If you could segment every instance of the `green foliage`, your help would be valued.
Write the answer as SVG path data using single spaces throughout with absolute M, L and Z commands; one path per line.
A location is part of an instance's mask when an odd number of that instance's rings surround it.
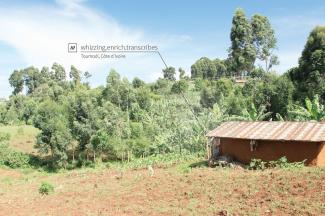
M 211 60 L 210 59 L 206 57 L 202 57 L 194 63 L 191 67 L 191 78 L 194 79 L 200 78 L 201 79 L 205 79 L 214 80 L 223 77 L 227 76 L 227 69 L 225 61 L 219 59 Z
M 35 115 L 34 126 L 42 131 L 37 137 L 37 142 L 36 146 L 41 154 L 46 154 L 50 153 L 53 162 L 60 166 L 64 166 L 67 162 L 67 155 L 68 147 L 71 141 L 71 136 L 66 115 L 67 115 L 67 111 L 64 106 L 60 105 L 51 101 L 46 101 L 40 104 L 36 117 Z
M 71 69 L 69 74 L 70 78 L 72 78 L 73 81 L 75 85 L 78 84 L 80 84 L 81 80 L 81 71 L 78 70 L 75 66 L 71 66 Z
M 39 188 L 39 193 L 43 195 L 48 195 L 54 192 L 54 186 L 51 184 L 47 182 L 42 182 L 40 187 Z
M 275 161 L 269 161 L 268 163 L 268 167 L 273 168 L 289 169 L 296 168 L 302 168 L 306 165 L 304 164 L 305 160 L 300 162 L 296 162 L 290 163 L 284 155 L 283 157 L 282 157 Z
M 133 88 L 137 88 L 145 86 L 145 82 L 137 77 L 135 77 L 132 82 L 132 84 Z
M 272 53 L 273 51 L 276 47 L 276 39 L 274 34 L 274 30 L 273 30 L 269 21 L 268 18 L 262 15 L 258 14 L 257 14 L 252 17 L 252 21 L 251 21 L 253 36 L 253 40 L 256 50 L 257 56 L 260 60 L 265 62 L 265 71 L 268 72 L 272 67 L 273 66 L 279 64 L 277 57 L 273 54 Z
M 305 107 L 293 104 L 293 105 L 289 107 L 288 116 L 289 119 L 299 121 L 304 121 L 313 120 L 320 121 L 325 120 L 325 107 L 324 105 L 320 103 L 318 94 L 317 96 L 316 94 L 313 99 L 312 101 L 308 98 L 305 99 Z
M 183 92 L 186 92 L 188 90 L 189 86 L 188 82 L 185 80 L 178 80 L 180 81 L 176 81 L 172 86 L 171 91 L 173 93 L 179 94 Z
M 184 71 L 181 67 L 178 69 L 179 73 L 179 79 L 182 80 L 182 79 L 189 80 L 189 78 L 186 74 L 185 76 L 185 69 Z
M 11 168 L 22 168 L 29 167 L 30 165 L 30 157 L 28 154 L 17 151 L 10 148 L 9 149 L 8 143 L 7 143 L 10 138 L 10 135 L 6 133 L 0 133 L 0 165 L 5 166 L 7 166 Z
M 54 63 L 52 66 L 52 70 L 51 75 L 54 80 L 58 82 L 64 81 L 66 78 L 66 73 L 64 67 L 58 64 L 59 63 Z
M 230 37 L 231 45 L 228 58 L 224 60 L 202 57 L 191 66 L 191 80 L 183 69 L 179 68 L 179 80 L 175 81 L 176 71 L 174 67 L 169 67 L 163 70 L 163 77 L 149 84 L 136 77 L 131 83 L 114 70 L 109 71 L 105 85 L 92 89 L 86 81 L 91 75 L 87 72 L 83 73 L 72 65 L 69 73 L 70 79 L 66 79 L 65 68 L 57 63 L 52 64 L 52 68 L 44 67 L 40 70 L 34 67 L 14 71 L 10 77 L 9 82 L 14 89 L 13 94 L 7 102 L 0 104 L 0 124 L 12 125 L 25 124 L 32 124 L 40 130 L 37 140 L 36 147 L 41 154 L 50 158 L 50 165 L 55 168 L 60 167 L 73 167 L 76 163 L 93 166 L 96 161 L 118 160 L 151 165 L 150 161 L 161 160 L 166 157 L 173 161 L 168 155 L 176 154 L 181 155 L 200 153 L 204 150 L 206 132 L 227 120 L 247 120 L 251 121 L 268 120 L 324 120 L 324 39 L 324 27 L 317 27 L 310 35 L 297 68 L 292 69 L 280 77 L 271 71 L 277 60 L 273 52 L 276 47 L 276 39 L 269 20 L 264 16 L 256 14 L 249 20 L 242 9 L 237 9 L 233 18 Z M 31 163 L 32 158 L 2 146 L 2 164 L 13 167 L 21 167 Z M 265 165 L 261 160 L 252 161 L 252 167 L 263 170 Z M 245 85 L 239 84 L 234 76 L 247 75 Z M 256 68 L 255 63 L 256 58 L 265 63 L 265 70 L 260 66 Z M 145 158 L 140 162 L 135 162 L 140 158 Z M 306 99 L 305 105 L 300 104 Z M 26 94 L 22 93 L 25 88 Z
M 24 75 L 22 71 L 15 70 L 10 76 L 9 81 L 10 85 L 14 88 L 13 94 L 15 95 L 21 92 L 22 92 L 24 83 L 23 75 Z
M 233 82 L 229 79 L 225 78 L 222 78 L 218 80 L 210 83 L 210 86 L 205 86 L 201 92 L 201 98 L 200 102 L 203 107 L 212 108 L 215 103 L 220 101 L 221 98 L 226 97 L 233 94 L 234 92 L 234 86 Z
M 305 160 L 300 162 L 288 162 L 287 158 L 284 156 L 274 161 L 265 162 L 260 159 L 252 159 L 249 165 L 249 169 L 258 170 L 264 170 L 268 168 L 274 168 L 285 169 L 302 168 L 306 165 L 304 165 Z
M 232 25 L 230 37 L 231 41 L 231 46 L 229 50 L 229 54 L 233 70 L 235 71 L 237 76 L 241 75 L 245 71 L 252 71 L 253 67 L 256 57 L 256 50 L 253 44 L 253 40 L 252 29 L 251 25 L 244 12 L 242 9 L 237 9 L 234 16 L 232 21 Z
M 197 155 L 191 154 L 181 154 L 181 155 L 177 153 L 170 153 L 168 154 L 164 154 L 152 155 L 148 157 L 140 158 L 135 159 L 129 162 L 122 163 L 113 163 L 109 166 L 111 167 L 115 167 L 133 169 L 141 169 L 149 167 L 147 166 L 151 166 L 154 168 L 168 167 L 179 164 L 187 162 L 197 162 L 202 160 L 202 158 Z M 188 165 L 185 166 L 188 167 Z
M 319 26 L 314 28 L 310 34 L 301 56 L 299 60 L 299 66 L 288 71 L 289 74 L 297 89 L 295 96 L 298 100 L 303 101 L 306 97 L 313 98 L 317 93 L 320 97 L 323 104 L 325 100 L 325 26 Z
M 169 67 L 164 69 L 163 70 L 163 75 L 164 79 L 171 80 L 169 81 L 173 81 L 177 78 L 175 78 L 176 71 L 174 67 Z
M 260 159 L 252 159 L 249 165 L 249 169 L 258 170 L 265 170 L 266 168 L 267 162 L 265 162 Z
M 192 80 L 194 78 L 213 79 L 216 77 L 217 71 L 216 66 L 213 61 L 206 57 L 203 57 L 201 58 L 191 66 L 191 76 Z

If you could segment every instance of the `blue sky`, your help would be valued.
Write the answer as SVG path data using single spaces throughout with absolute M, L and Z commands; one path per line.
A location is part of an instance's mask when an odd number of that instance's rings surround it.
M 325 2 L 318 0 L 310 1 L 306 0 L 286 1 L 275 0 L 269 1 L 252 0 L 242 1 L 238 0 L 226 1 L 204 0 L 200 1 L 170 0 L 158 1 L 140 0 L 136 1 L 130 0 L 90 0 L 86 1 L 74 0 L 39 1 L 8 0 L 0 2 L 0 97 L 8 97 L 12 90 L 7 82 L 11 71 L 33 65 L 39 67 L 57 62 L 63 64 L 68 71 L 71 63 L 82 70 L 86 70 L 92 73 L 91 83 L 93 86 L 104 84 L 108 71 L 113 68 L 130 79 L 137 76 L 147 81 L 152 81 L 160 76 L 163 65 L 158 56 L 148 54 L 128 55 L 126 59 L 115 61 L 100 60 L 96 61 L 81 59 L 79 55 L 68 54 L 66 50 L 68 42 L 106 44 L 124 43 L 129 44 L 145 44 L 149 43 L 158 46 L 167 63 L 175 67 L 183 67 L 189 73 L 190 67 L 199 57 L 206 56 L 212 58 L 226 58 L 228 48 L 230 44 L 229 36 L 232 16 L 236 8 L 240 7 L 244 9 L 248 18 L 257 12 L 267 16 L 275 30 L 278 41 L 276 53 L 279 57 L 281 64 L 275 68 L 279 74 L 296 65 L 308 35 L 315 25 L 325 25 Z

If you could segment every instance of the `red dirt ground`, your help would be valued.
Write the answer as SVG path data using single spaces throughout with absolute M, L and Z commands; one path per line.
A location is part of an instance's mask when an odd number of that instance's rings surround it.
M 0 170 L 0 215 L 145 215 L 255 215 L 325 215 L 325 170 L 314 168 L 306 168 L 294 171 L 280 170 L 255 171 L 223 169 L 201 168 L 192 169 L 190 173 L 184 173 L 175 167 L 164 169 L 155 169 L 155 174 L 151 178 L 147 170 L 130 170 L 122 172 L 117 170 L 106 169 L 102 170 L 78 170 L 55 174 L 45 174 L 34 172 L 26 174 L 11 170 Z M 42 181 L 50 182 L 55 188 L 54 193 L 49 195 L 40 195 L 38 189 Z

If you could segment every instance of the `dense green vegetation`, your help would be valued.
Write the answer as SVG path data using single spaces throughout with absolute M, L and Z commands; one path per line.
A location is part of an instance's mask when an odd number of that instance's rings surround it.
M 274 32 L 267 17 L 257 14 L 249 20 L 242 9 L 238 9 L 233 18 L 230 39 L 229 58 L 222 60 L 202 57 L 191 66 L 191 77 L 187 77 L 182 67 L 178 69 L 179 79 L 176 78 L 176 70 L 173 66 L 162 70 L 163 77 L 152 83 L 146 83 L 137 77 L 131 82 L 114 70 L 109 72 L 104 86 L 91 88 L 88 82 L 89 73 L 80 71 L 72 65 L 68 73 L 60 64 L 54 63 L 51 68 L 45 67 L 41 69 L 31 67 L 14 71 L 8 79 L 14 90 L 8 102 L 0 104 L 0 124 L 5 125 L 16 125 L 23 124 L 32 125 L 40 130 L 37 140 L 36 148 L 43 155 L 49 157 L 49 164 L 56 167 L 64 167 L 83 164 L 100 160 L 118 160 L 127 161 L 152 155 L 175 153 L 179 154 L 200 153 L 204 150 L 205 133 L 225 120 L 315 120 L 320 121 L 325 119 L 325 27 L 317 27 L 311 32 L 299 62 L 299 66 L 279 76 L 272 67 L 279 63 L 273 52 L 276 47 Z M 24 158 L 29 161 L 29 156 L 12 153 L 13 157 Z M 239 76 L 245 80 L 245 85 L 240 85 L 236 82 Z M 1 147 L 0 154 L 6 151 L 7 147 Z M 6 142 L 4 137 L 0 142 Z M 260 61 L 265 66 L 260 66 Z M 4 164 L 11 162 L 0 162 Z

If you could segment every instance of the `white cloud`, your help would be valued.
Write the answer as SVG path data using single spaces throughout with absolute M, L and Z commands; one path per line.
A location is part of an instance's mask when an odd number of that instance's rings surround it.
M 315 10 L 313 11 L 306 11 L 306 13 L 297 15 L 285 15 L 283 16 L 270 18 L 271 22 L 274 27 L 278 41 L 278 45 L 279 49 L 275 51 L 279 57 L 280 65 L 274 68 L 280 73 L 286 72 L 289 69 L 293 67 L 298 65 L 298 61 L 305 44 L 308 36 L 312 29 L 318 25 L 324 25 L 324 15 L 323 10 Z
M 114 19 L 108 15 L 87 6 L 81 0 L 73 0 L 67 1 L 61 0 L 57 0 L 55 5 L 3 7 L 0 10 L 0 41 L 13 48 L 17 54 L 16 58 L 26 66 L 31 65 L 41 67 L 45 65 L 49 66 L 56 62 L 63 64 L 68 71 L 71 64 L 81 69 L 93 73 L 93 84 L 104 83 L 105 77 L 109 68 L 114 67 L 124 75 L 131 77 L 135 74 L 148 81 L 156 78 L 158 74 L 163 66 L 159 57 L 148 54 L 127 55 L 127 59 L 116 61 L 110 61 L 106 59 L 94 60 L 88 60 L 80 58 L 80 53 L 76 54 L 67 53 L 67 43 L 76 41 L 79 45 L 84 43 L 105 45 L 106 44 L 146 44 L 150 43 L 166 49 L 176 43 L 189 41 L 191 38 L 186 35 L 167 35 L 155 37 L 146 35 L 142 29 L 134 29 L 121 25 Z
M 70 42 L 108 44 L 109 43 L 139 43 L 144 39 L 140 31 L 132 31 L 119 25 L 116 21 L 84 6 L 78 1 L 61 1 L 55 7 L 47 6 L 26 8 L 22 9 L 18 8 L 10 9 L 3 8 L 0 12 L 0 25 L 2 30 L 0 33 L 0 40 L 15 48 L 20 56 L 26 64 L 31 64 L 39 66 L 51 64 L 56 61 L 65 65 L 75 64 L 84 69 L 88 69 L 94 62 L 81 61 L 80 55 L 75 55 L 67 53 L 67 44 Z

